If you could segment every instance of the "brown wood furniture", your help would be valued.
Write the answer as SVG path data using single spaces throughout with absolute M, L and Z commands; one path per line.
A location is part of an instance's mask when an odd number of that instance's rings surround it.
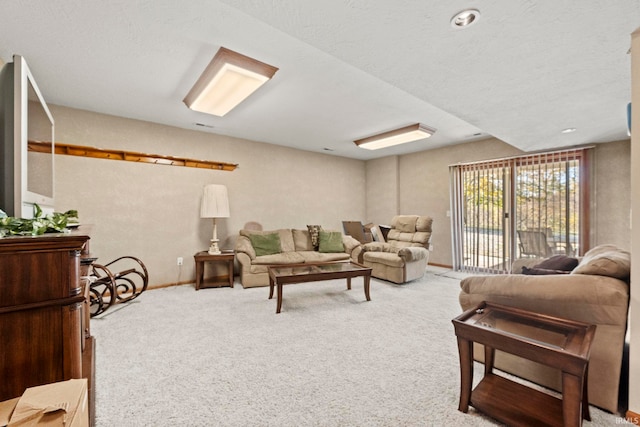
M 89 383 L 90 415 L 93 420 L 94 412 L 94 365 L 95 339 L 90 335 L 89 318 L 86 312 L 86 287 L 81 278 L 81 253 L 88 250 L 89 235 L 78 232 L 70 234 L 48 234 L 41 236 L 8 237 L 0 238 L 0 335 L 2 342 L 0 361 L 0 401 L 21 396 L 26 388 L 74 378 L 87 378 Z
M 233 273 L 234 269 L 233 265 L 235 255 L 233 251 L 224 251 L 220 254 L 210 254 L 206 251 L 202 251 L 195 254 L 194 257 L 196 269 L 196 290 L 207 287 L 220 287 L 228 284 L 230 287 L 234 287 L 234 277 Z M 204 279 L 204 262 L 216 263 L 225 265 L 227 270 L 227 274 Z
M 587 393 L 587 372 L 591 345 L 595 331 L 594 325 L 534 313 L 519 309 L 483 302 L 475 308 L 468 310 L 453 320 L 458 343 L 461 374 L 461 386 L 459 410 L 466 413 L 470 404 L 480 411 L 511 426 L 529 426 L 533 425 L 556 426 L 581 426 L 583 418 L 590 421 Z M 559 369 L 562 373 L 562 399 L 510 380 L 493 372 L 494 350 L 499 350 Z M 485 349 L 485 362 L 484 377 L 472 392 L 473 362 L 473 342 L 483 344 Z
M 338 279 L 347 279 L 347 289 L 351 290 L 351 278 L 356 277 L 363 277 L 364 283 L 364 292 L 367 301 L 370 301 L 370 286 L 371 268 L 352 262 L 333 262 L 329 263 L 310 263 L 286 265 L 272 266 L 268 267 L 269 275 L 270 289 L 269 300 L 273 297 L 274 290 L 277 286 L 277 306 L 276 313 L 280 313 L 282 305 L 282 290 L 284 284 L 301 283 Z

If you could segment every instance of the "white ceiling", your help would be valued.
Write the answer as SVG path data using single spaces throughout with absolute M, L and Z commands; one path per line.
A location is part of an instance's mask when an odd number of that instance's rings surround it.
M 8 63 L 14 53 L 25 56 L 48 103 L 354 158 L 367 159 L 412 152 L 493 136 L 526 151 L 626 139 L 625 109 L 630 97 L 630 35 L 640 24 L 640 0 L 540 0 L 445 1 L 425 0 L 108 0 L 20 1 L 0 0 L 0 58 Z M 223 118 L 190 111 L 181 101 L 221 45 L 280 68 L 272 80 Z M 418 122 L 438 129 L 430 139 L 371 152 L 354 146 L 353 140 Z M 465 30 L 454 30 L 449 21 L 456 12 L 471 7 L 481 10 L 481 20 Z M 561 134 L 562 128 L 577 128 L 575 133 Z M 155 153 L 171 155 L 159 147 Z

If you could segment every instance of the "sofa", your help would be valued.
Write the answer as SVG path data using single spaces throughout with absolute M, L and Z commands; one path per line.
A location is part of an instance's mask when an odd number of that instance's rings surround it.
M 268 231 L 240 230 L 235 246 L 236 259 L 238 263 L 241 283 L 244 288 L 264 286 L 269 286 L 269 280 L 267 268 L 271 265 L 358 260 L 350 257 L 354 249 L 360 246 L 360 242 L 350 236 L 346 236 L 337 231 L 328 231 L 322 230 L 318 227 L 310 227 L 311 231 L 300 229 L 281 229 Z
M 431 237 L 433 219 L 427 216 L 409 215 L 398 215 L 393 217 L 385 242 L 374 242 L 366 243 L 356 249 L 355 254 L 360 263 L 372 269 L 372 276 L 381 279 L 399 284 L 418 279 L 424 276 L 429 258 L 429 248 Z
M 584 322 L 596 325 L 588 372 L 588 397 L 591 404 L 614 413 L 618 412 L 618 400 L 628 315 L 629 297 L 630 253 L 611 245 L 602 245 L 593 248 L 580 259 L 573 259 L 577 267 L 558 268 L 562 262 L 571 262 L 571 257 L 558 255 L 544 260 L 539 259 L 519 260 L 514 263 L 512 271 L 519 274 L 474 276 L 463 279 L 460 284 L 459 302 L 463 311 L 474 307 L 483 301 L 488 301 L 540 313 Z M 559 391 L 562 385 L 559 371 L 506 353 L 496 352 L 495 365 L 498 369 Z M 473 351 L 477 360 L 483 360 L 481 346 Z

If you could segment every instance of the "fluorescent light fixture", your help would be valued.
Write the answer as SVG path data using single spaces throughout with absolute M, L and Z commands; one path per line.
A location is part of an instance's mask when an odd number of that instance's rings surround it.
M 189 108 L 193 110 L 218 116 L 224 116 L 266 82 L 272 78 L 278 68 L 269 65 L 225 48 L 221 47 L 183 101 Z
M 429 137 L 434 134 L 436 130 L 424 125 L 418 123 L 398 129 L 354 141 L 355 144 L 362 148 L 372 150 L 384 148 L 401 144 L 415 141 Z

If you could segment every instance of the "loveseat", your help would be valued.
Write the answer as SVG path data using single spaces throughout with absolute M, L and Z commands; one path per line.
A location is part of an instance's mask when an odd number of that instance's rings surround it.
M 464 310 L 470 309 L 483 301 L 487 301 L 524 309 L 535 312 L 584 322 L 596 325 L 588 372 L 588 397 L 591 404 L 615 413 L 618 409 L 618 398 L 628 313 L 629 297 L 630 253 L 611 245 L 601 245 L 589 250 L 572 271 L 563 271 L 557 267 L 562 255 L 543 260 L 518 261 L 514 263 L 513 272 L 523 271 L 527 274 L 473 276 L 461 280 L 460 306 Z M 559 371 L 506 353 L 496 352 L 495 366 L 499 369 L 556 390 L 561 390 L 561 379 Z M 483 360 L 482 350 L 475 349 L 475 359 Z
M 366 243 L 355 249 L 354 254 L 363 265 L 372 268 L 372 276 L 399 284 L 418 279 L 424 276 L 429 258 L 429 247 L 431 238 L 433 221 L 431 217 L 414 215 L 396 215 L 392 219 L 386 242 L 376 242 Z
M 239 233 L 235 246 L 236 258 L 238 262 L 241 282 L 244 288 L 269 285 L 268 266 L 272 265 L 338 261 L 357 260 L 351 258 L 351 254 L 355 248 L 360 246 L 360 242 L 350 236 L 344 236 L 341 232 L 333 231 L 293 229 L 282 229 L 267 231 L 258 231 L 242 229 Z

